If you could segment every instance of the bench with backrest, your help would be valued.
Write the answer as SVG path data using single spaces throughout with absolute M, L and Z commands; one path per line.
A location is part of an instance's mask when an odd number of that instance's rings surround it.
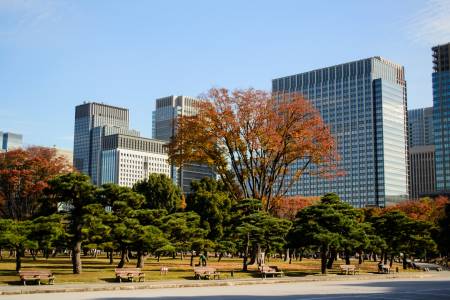
M 351 274 L 355 275 L 359 271 L 357 267 L 354 265 L 340 265 L 339 267 L 342 274 L 350 275 Z
M 19 273 L 20 278 L 25 286 L 27 281 L 35 281 L 39 286 L 42 280 L 48 280 L 48 284 L 54 284 L 55 277 L 50 270 L 20 270 Z
M 259 271 L 261 275 L 262 278 L 266 278 L 268 274 L 269 275 L 272 275 L 272 277 L 278 276 L 278 274 L 281 278 L 284 274 L 284 272 L 276 266 L 261 266 L 259 269 Z
M 115 271 L 116 279 L 118 279 L 120 283 L 121 281 L 122 283 L 122 279 L 126 279 L 129 281 L 133 282 L 134 278 L 138 278 L 138 281 L 145 281 L 145 273 L 140 269 L 142 268 L 116 268 Z
M 390 274 L 391 270 L 390 266 L 388 265 L 383 264 L 379 264 L 378 267 L 378 271 L 379 273 Z
M 201 278 L 208 279 L 220 279 L 220 272 L 216 272 L 218 271 L 213 267 L 198 267 L 194 268 L 194 275 L 195 279 L 203 279 Z

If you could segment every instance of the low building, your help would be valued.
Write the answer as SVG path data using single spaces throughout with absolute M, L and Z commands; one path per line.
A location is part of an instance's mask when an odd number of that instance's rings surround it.
M 154 173 L 159 174 L 166 174 L 169 178 L 171 169 L 168 160 L 168 156 L 165 147 L 166 142 L 158 140 L 120 134 L 113 135 L 105 136 L 102 142 L 102 156 L 101 184 L 114 183 L 123 186 L 131 187 L 137 182 L 146 179 L 149 175 Z

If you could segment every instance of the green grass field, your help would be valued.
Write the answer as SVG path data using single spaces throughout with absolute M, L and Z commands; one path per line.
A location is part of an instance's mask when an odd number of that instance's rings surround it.
M 46 260 L 39 256 L 35 261 L 30 257 L 24 257 L 22 264 L 22 269 L 48 269 L 52 271 L 56 277 L 56 283 L 90 283 L 115 282 L 115 277 L 114 270 L 118 262 L 117 258 L 111 266 L 105 256 L 100 256 L 96 258 L 88 257 L 82 257 L 83 271 L 81 275 L 76 275 L 72 274 L 72 266 L 69 256 L 59 256 Z M 160 262 L 153 258 L 148 258 L 145 263 L 146 281 L 153 280 L 193 280 L 193 272 L 190 266 L 190 257 L 188 256 L 183 259 L 161 258 Z M 267 265 L 275 265 L 282 269 L 288 276 L 302 276 L 316 274 L 320 274 L 320 261 L 312 259 L 304 259 L 301 261 L 294 261 L 290 264 L 279 259 L 272 259 L 269 261 L 265 260 Z M 230 274 L 233 269 L 235 278 L 249 278 L 258 277 L 257 266 L 249 266 L 249 272 L 242 272 L 242 260 L 238 258 L 225 258 L 219 263 L 215 257 L 210 257 L 208 261 L 208 266 L 215 267 L 221 274 L 223 278 L 227 277 L 230 278 Z M 18 275 L 15 270 L 15 260 L 4 255 L 3 260 L 0 261 L 0 285 L 11 284 L 20 284 Z M 372 261 L 365 261 L 360 267 L 360 274 L 368 273 L 377 271 L 377 263 Z M 339 273 L 338 268 L 340 264 L 344 264 L 344 260 L 338 260 L 334 265 L 334 269 L 329 271 L 330 275 Z M 170 269 L 167 275 L 160 275 L 160 266 L 166 266 Z M 125 267 L 135 267 L 136 260 L 131 260 Z M 400 265 L 394 263 L 393 270 L 398 266 L 401 269 Z M 351 264 L 357 264 L 357 260 L 352 260 Z M 195 258 L 194 263 L 198 263 L 198 258 Z

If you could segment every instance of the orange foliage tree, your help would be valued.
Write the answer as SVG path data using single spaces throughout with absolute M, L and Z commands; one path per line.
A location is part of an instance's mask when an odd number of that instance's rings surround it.
M 2 153 L 0 153 L 0 216 L 16 220 L 26 220 L 33 216 L 39 209 L 44 189 L 48 186 L 47 181 L 57 175 L 70 170 L 65 158 L 57 155 L 55 149 L 42 147 L 32 147 L 25 149 L 18 149 Z
M 210 89 L 205 101 L 201 102 L 198 107 L 199 113 L 195 116 L 183 116 L 178 121 L 176 134 L 169 145 L 169 155 L 171 162 L 178 166 L 191 162 L 200 162 L 208 164 L 214 168 L 230 192 L 238 199 L 243 197 L 263 200 L 265 211 L 272 210 L 272 200 L 284 196 L 293 183 L 297 181 L 305 171 L 314 172 L 308 167 L 315 164 L 314 175 L 333 175 L 336 170 L 337 154 L 333 137 L 317 111 L 310 103 L 299 94 L 275 95 L 262 91 L 251 89 L 230 91 L 224 88 L 218 89 Z
M 273 207 L 275 215 L 281 218 L 285 218 L 294 221 L 296 214 L 301 210 L 309 206 L 319 203 L 321 197 L 315 197 L 293 196 L 288 196 L 280 198 L 274 201 Z
M 408 216 L 413 219 L 417 220 L 430 222 L 436 224 L 444 215 L 444 209 L 445 205 L 449 202 L 448 197 L 440 196 L 434 199 L 428 198 L 422 198 L 419 200 L 412 200 L 404 201 L 394 206 L 386 208 L 386 211 L 399 210 L 403 212 Z

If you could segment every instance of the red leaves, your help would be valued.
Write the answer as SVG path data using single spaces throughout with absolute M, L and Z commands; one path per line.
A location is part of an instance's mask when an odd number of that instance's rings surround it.
M 63 157 L 57 157 L 55 149 L 40 147 L 31 147 L 26 149 L 19 149 L 0 154 L 0 215 L 10 218 L 21 220 L 28 218 L 33 214 L 38 205 L 38 201 L 47 185 L 47 181 L 54 176 L 70 169 L 66 161 Z
M 335 175 L 338 158 L 334 141 L 329 129 L 324 123 L 319 114 L 311 104 L 299 94 L 275 95 L 254 89 L 229 91 L 225 89 L 210 89 L 208 96 L 211 101 L 205 101 L 200 104 L 198 115 L 193 117 L 183 117 L 178 120 L 177 134 L 169 146 L 169 155 L 172 162 L 178 165 L 191 161 L 205 162 L 215 167 L 218 173 L 230 190 L 238 183 L 243 197 L 265 200 L 267 210 L 271 209 L 271 199 L 284 195 L 293 183 L 298 180 L 311 163 L 319 166 L 313 175 Z

